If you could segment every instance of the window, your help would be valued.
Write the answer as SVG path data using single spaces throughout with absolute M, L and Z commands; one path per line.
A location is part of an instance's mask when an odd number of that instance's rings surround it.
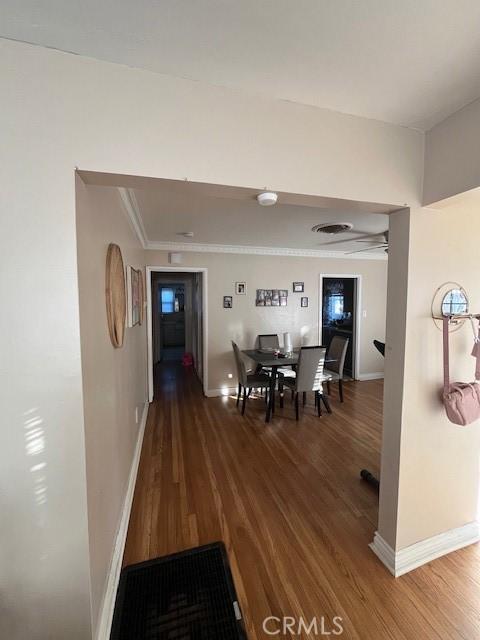
M 174 289 L 170 288 L 161 288 L 161 313 L 174 313 L 175 294 Z

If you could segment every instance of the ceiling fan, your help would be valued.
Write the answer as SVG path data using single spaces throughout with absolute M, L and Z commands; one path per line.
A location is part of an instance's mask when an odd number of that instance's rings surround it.
M 367 243 L 370 245 L 364 248 L 353 251 L 346 252 L 346 255 L 354 254 L 356 253 L 374 250 L 375 249 L 383 249 L 388 255 L 389 239 L 389 232 L 388 230 L 375 234 L 361 238 L 356 239 L 355 241 L 361 243 Z

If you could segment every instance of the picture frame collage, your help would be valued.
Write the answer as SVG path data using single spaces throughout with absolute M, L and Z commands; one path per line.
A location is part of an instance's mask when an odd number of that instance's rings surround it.
M 287 306 L 289 293 L 288 289 L 256 289 L 255 306 L 260 307 L 282 307 Z M 247 295 L 247 283 L 243 281 L 241 282 L 235 282 L 235 295 Z M 223 295 L 223 309 L 233 309 L 233 295 Z M 304 293 L 304 282 L 292 282 L 292 289 L 293 293 Z M 306 309 L 309 305 L 307 296 L 302 296 L 300 300 L 300 306 Z
M 257 307 L 264 306 L 287 306 L 288 296 L 288 290 L 284 289 L 256 289 L 256 297 L 255 304 Z

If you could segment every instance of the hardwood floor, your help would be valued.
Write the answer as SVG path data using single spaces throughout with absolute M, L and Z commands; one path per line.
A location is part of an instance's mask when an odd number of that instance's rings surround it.
M 218 540 L 225 541 L 249 638 L 319 638 L 323 616 L 325 631 L 335 629 L 334 616 L 342 617 L 343 638 L 376 640 L 473 639 L 480 638 L 480 562 L 478 544 L 454 553 L 395 580 L 368 548 L 377 524 L 377 495 L 358 477 L 363 466 L 378 474 L 381 430 L 381 381 L 345 384 L 345 404 L 339 404 L 334 388 L 332 400 L 333 415 L 315 416 L 312 397 L 299 423 L 295 422 L 294 410 L 288 398 L 269 425 L 265 425 L 263 398 L 250 398 L 244 419 L 236 408 L 234 397 L 204 399 L 195 374 L 174 363 L 167 363 L 158 370 L 156 400 L 150 407 L 123 564 L 129 564 Z M 297 621 L 285 634 L 269 635 L 261 627 L 267 616 L 291 616 Z M 307 625 L 317 617 L 319 634 L 298 627 L 302 617 Z M 273 632 L 281 627 L 272 619 L 267 626 Z

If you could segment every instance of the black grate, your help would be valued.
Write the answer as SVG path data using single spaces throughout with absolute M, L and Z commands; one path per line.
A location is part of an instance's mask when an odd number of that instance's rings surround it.
M 246 636 L 224 545 L 219 542 L 149 561 L 125 567 L 121 573 L 110 640 L 245 640 Z

